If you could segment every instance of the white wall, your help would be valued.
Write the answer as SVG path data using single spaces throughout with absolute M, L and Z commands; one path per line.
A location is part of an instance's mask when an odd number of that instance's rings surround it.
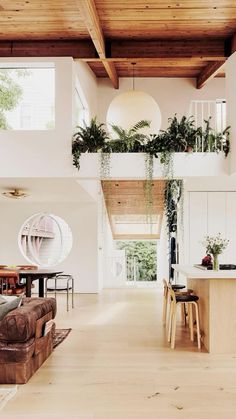
M 212 100 L 225 98 L 225 80 L 222 78 L 216 78 L 211 81 L 203 88 L 199 90 L 195 88 L 196 84 L 195 79 L 181 78 L 135 78 L 135 90 L 141 90 L 153 96 L 159 105 L 162 116 L 162 129 L 166 128 L 168 118 L 174 116 L 175 112 L 179 116 L 188 115 L 191 100 Z M 98 114 L 100 122 L 105 122 L 108 108 L 110 103 L 115 96 L 127 90 L 132 90 L 132 78 L 120 78 L 120 90 L 115 90 L 110 84 L 109 80 L 105 79 L 99 79 L 98 84 L 98 97 L 99 105 Z
M 98 226 L 97 219 L 97 204 L 95 203 L 43 203 L 24 203 L 14 202 L 7 204 L 0 204 L 0 238 L 0 257 L 1 263 L 12 264 L 16 265 L 28 263 L 22 255 L 18 247 L 18 234 L 21 226 L 28 217 L 41 211 L 45 211 L 50 212 L 64 219 L 71 228 L 73 236 L 73 247 L 67 259 L 56 267 L 64 271 L 73 275 L 75 280 L 75 292 L 92 293 L 97 292 L 99 288 L 98 283 L 98 253 L 97 230 Z

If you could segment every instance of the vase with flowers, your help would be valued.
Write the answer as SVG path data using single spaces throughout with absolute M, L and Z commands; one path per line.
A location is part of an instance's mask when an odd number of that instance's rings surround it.
M 229 241 L 230 240 L 224 239 L 221 235 L 221 233 L 219 233 L 215 236 L 206 236 L 205 240 L 206 252 L 207 254 L 211 254 L 213 258 L 213 270 L 219 271 L 219 258 L 218 260 L 219 254 L 220 254 L 227 248 Z

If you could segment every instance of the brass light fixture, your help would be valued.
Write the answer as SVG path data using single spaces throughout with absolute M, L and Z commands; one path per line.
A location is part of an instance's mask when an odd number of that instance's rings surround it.
M 2 195 L 8 198 L 17 199 L 19 199 L 27 197 L 29 195 L 26 192 L 17 188 L 13 188 L 15 189 L 10 189 L 4 192 L 2 192 Z

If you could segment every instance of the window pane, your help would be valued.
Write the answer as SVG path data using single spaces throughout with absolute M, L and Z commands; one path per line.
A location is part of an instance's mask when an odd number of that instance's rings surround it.
M 55 68 L 0 68 L 0 129 L 25 130 L 47 130 L 55 128 Z

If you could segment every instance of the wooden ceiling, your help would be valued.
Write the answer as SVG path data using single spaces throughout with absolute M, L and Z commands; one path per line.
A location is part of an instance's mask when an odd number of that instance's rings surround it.
M 114 239 L 156 239 L 160 237 L 160 232 L 162 219 L 164 208 L 164 200 L 165 180 L 154 180 L 152 183 L 152 204 L 147 207 L 148 197 L 146 186 L 147 184 L 145 180 L 136 181 L 117 180 L 102 180 L 102 187 L 107 211 Z
M 235 51 L 236 15 L 236 0 L 230 0 L 117 0 L 49 0 L 45 1 L 37 0 L 0 0 L 0 56 L 69 56 L 86 60 L 97 77 L 109 77 L 117 89 L 119 82 L 119 77 L 132 77 L 132 62 L 136 62 L 135 71 L 135 77 L 197 77 L 197 87 L 201 87 L 210 79 L 216 75 L 224 76 L 224 63 L 231 53 Z

